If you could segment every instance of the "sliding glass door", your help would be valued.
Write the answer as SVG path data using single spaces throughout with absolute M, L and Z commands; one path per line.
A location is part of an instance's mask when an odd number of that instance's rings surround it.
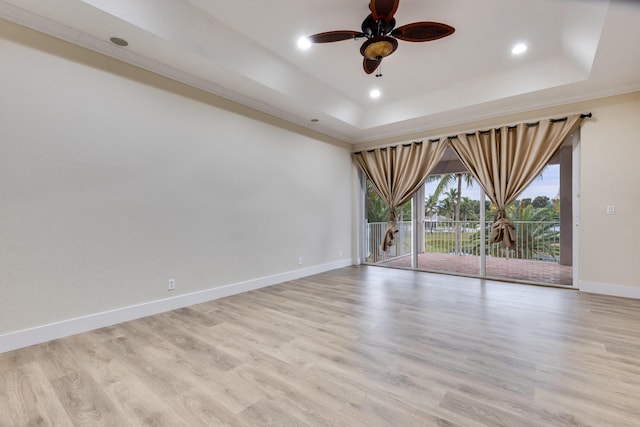
M 561 231 L 562 225 L 571 227 L 571 221 L 562 221 L 562 216 L 571 218 L 571 203 L 566 203 L 565 191 L 571 192 L 570 180 L 566 182 L 561 171 L 571 159 L 563 159 L 559 154 L 517 199 L 507 207 L 508 216 L 514 223 L 516 245 L 509 249 L 489 242 L 492 222 L 497 208 L 486 199 L 479 185 L 465 172 L 430 176 L 424 186 L 413 199 L 398 211 L 398 229 L 393 245 L 386 251 L 381 250 L 389 211 L 367 182 L 365 200 L 366 212 L 365 238 L 366 263 L 436 272 L 537 283 L 571 285 L 573 281 L 571 262 L 571 243 Z M 571 171 L 563 170 L 565 176 L 571 176 Z
M 419 248 L 418 269 L 469 275 L 480 275 L 481 236 L 480 217 L 481 213 L 480 204 L 480 187 L 468 173 L 451 173 L 439 175 L 430 175 L 425 186 L 424 246 Z
M 387 251 L 383 251 L 383 242 L 388 220 L 388 208 L 376 193 L 370 183 L 367 180 L 365 195 L 365 225 L 364 236 L 365 242 L 364 246 L 366 263 L 379 264 L 398 267 L 411 267 L 413 226 L 412 215 L 413 201 L 410 201 L 398 209 L 398 219 L 397 223 L 398 231 L 395 235 L 394 242 Z

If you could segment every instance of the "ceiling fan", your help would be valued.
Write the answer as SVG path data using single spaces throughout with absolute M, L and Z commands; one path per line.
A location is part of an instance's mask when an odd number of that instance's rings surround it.
M 399 0 L 371 0 L 369 6 L 371 13 L 363 21 L 361 27 L 362 31 L 341 30 L 320 33 L 307 37 L 311 43 L 328 43 L 351 39 L 366 38 L 359 51 L 364 58 L 363 63 L 364 70 L 368 75 L 375 71 L 381 63 L 382 59 L 395 51 L 398 45 L 397 39 L 412 42 L 423 42 L 435 40 L 454 34 L 455 29 L 449 25 L 437 22 L 415 22 L 395 28 L 396 22 L 394 16 L 398 8 Z

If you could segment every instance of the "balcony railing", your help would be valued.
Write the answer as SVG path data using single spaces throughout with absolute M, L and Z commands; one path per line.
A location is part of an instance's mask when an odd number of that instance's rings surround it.
M 526 260 L 557 262 L 559 258 L 560 242 L 560 221 L 514 221 L 516 244 L 515 248 L 508 250 L 503 249 L 500 244 L 488 244 L 492 222 L 488 221 L 485 228 L 485 252 L 487 256 L 503 258 L 514 258 Z M 480 221 L 464 221 L 440 220 L 436 221 L 424 220 L 424 247 L 418 249 L 420 253 L 428 253 L 462 254 L 479 256 L 481 250 Z M 368 262 L 376 263 L 411 254 L 411 223 L 400 222 L 398 226 L 400 231 L 396 234 L 395 243 L 387 253 L 383 253 L 381 247 L 385 229 L 387 223 L 369 223 L 367 234 Z M 456 243 L 458 230 L 460 234 L 459 244 Z

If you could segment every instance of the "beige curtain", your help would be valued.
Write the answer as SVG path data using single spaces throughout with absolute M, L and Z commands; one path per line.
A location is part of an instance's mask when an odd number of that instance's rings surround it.
M 513 224 L 506 216 L 505 208 L 535 179 L 567 138 L 581 124 L 581 115 L 575 115 L 562 120 L 543 120 L 536 124 L 522 123 L 512 127 L 503 127 L 486 131 L 478 131 L 472 134 L 461 134 L 454 138 L 449 139 L 450 145 L 473 176 L 483 188 L 486 194 L 498 209 L 491 231 L 490 240 L 493 244 L 501 242 L 505 248 L 513 247 L 515 243 Z
M 438 141 L 425 143 L 417 142 L 410 144 L 379 148 L 373 150 L 353 153 L 354 160 L 369 180 L 375 190 L 389 209 L 389 216 L 382 247 L 385 252 L 393 244 L 394 234 L 398 232 L 397 221 L 397 209 L 410 200 L 413 195 L 424 182 L 431 169 L 438 163 L 444 152 L 447 140 L 443 138 Z

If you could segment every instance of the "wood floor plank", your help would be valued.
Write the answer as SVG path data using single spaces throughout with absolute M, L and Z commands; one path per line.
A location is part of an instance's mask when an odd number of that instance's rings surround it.
M 260 401 L 243 411 L 240 415 L 240 419 L 247 425 L 251 425 L 269 427 L 278 427 L 282 426 L 293 427 L 311 427 L 311 424 L 306 423 L 292 415 L 283 408 L 279 406 L 278 401 Z
M 124 364 L 130 373 L 133 381 L 140 381 L 144 382 L 151 388 L 161 395 L 175 396 L 192 388 L 192 385 L 181 377 L 174 374 L 172 367 L 162 363 L 163 359 L 158 359 L 154 360 L 147 355 L 144 348 L 139 348 L 126 337 L 122 337 L 100 344 L 105 351 L 111 352 L 117 357 L 120 362 Z
M 0 371 L 12 368 L 29 363 L 36 361 L 36 356 L 34 348 L 35 346 L 24 348 L 9 352 L 0 353 Z
M 179 425 L 192 426 L 221 426 L 230 427 L 241 426 L 243 427 L 247 425 L 239 420 L 237 416 L 229 411 L 223 406 L 205 392 L 195 388 L 174 397 L 176 402 L 173 408 L 180 417 L 182 421 Z
M 305 372 L 303 376 L 292 377 L 254 366 L 242 366 L 236 370 L 238 375 L 258 385 L 264 393 L 270 395 L 270 398 L 261 399 L 258 403 L 261 408 L 265 405 L 275 406 L 299 420 L 303 420 L 312 426 L 337 425 L 344 425 L 343 421 L 346 417 L 339 416 L 338 412 L 343 408 L 344 402 L 326 394 L 318 386 L 312 373 Z M 249 412 L 256 409 L 255 405 L 253 409 L 247 408 Z
M 162 337 L 169 342 L 182 351 L 189 354 L 189 358 L 214 367 L 218 370 L 227 371 L 232 369 L 240 364 L 241 362 L 225 352 L 216 347 L 215 342 L 208 342 L 193 335 L 181 328 L 173 327 L 170 323 L 160 319 L 156 326 L 150 331 L 158 334 L 158 338 Z
M 70 342 L 75 351 L 76 357 L 87 373 L 93 378 L 104 393 L 116 406 L 131 426 L 179 425 L 182 421 L 171 408 L 166 409 L 171 403 L 171 395 L 164 399 L 145 382 L 132 380 L 136 374 L 112 352 L 104 350 L 101 340 L 93 340 L 90 334 L 82 334 L 70 338 Z
M 33 347 L 37 360 L 48 378 L 52 379 L 78 372 L 77 371 L 78 362 L 72 349 L 70 349 L 65 340 L 56 340 L 41 344 Z
M 568 393 L 549 392 L 541 389 L 537 394 L 535 402 L 540 407 L 550 411 L 561 411 L 568 415 L 564 425 L 608 426 L 625 427 L 638 427 L 638 418 L 629 416 L 609 409 L 598 404 L 593 404 L 580 398 L 573 393 L 573 390 Z M 571 420 L 573 424 L 569 424 L 567 420 Z
M 340 269 L 262 289 L 116 325 L 0 355 L 0 427 L 109 425 L 128 426 L 260 426 L 264 425 L 309 426 L 571 426 L 639 426 L 640 412 L 640 301 L 559 289 L 364 266 Z
M 543 425 L 526 418 L 520 417 L 511 413 L 458 394 L 454 392 L 447 392 L 440 405 L 442 407 L 473 420 L 479 421 L 485 425 L 500 427 L 520 426 L 525 427 L 542 427 Z
M 0 371 L 0 426 L 25 426 L 29 425 L 54 426 L 73 426 L 63 405 L 55 395 L 55 391 L 37 362 L 23 363 L 13 369 Z
M 91 376 L 82 371 L 78 371 L 61 377 L 56 378 L 51 381 L 57 395 L 67 412 L 70 416 L 75 426 L 110 426 L 125 425 L 129 424 L 125 417 L 124 417 Z

